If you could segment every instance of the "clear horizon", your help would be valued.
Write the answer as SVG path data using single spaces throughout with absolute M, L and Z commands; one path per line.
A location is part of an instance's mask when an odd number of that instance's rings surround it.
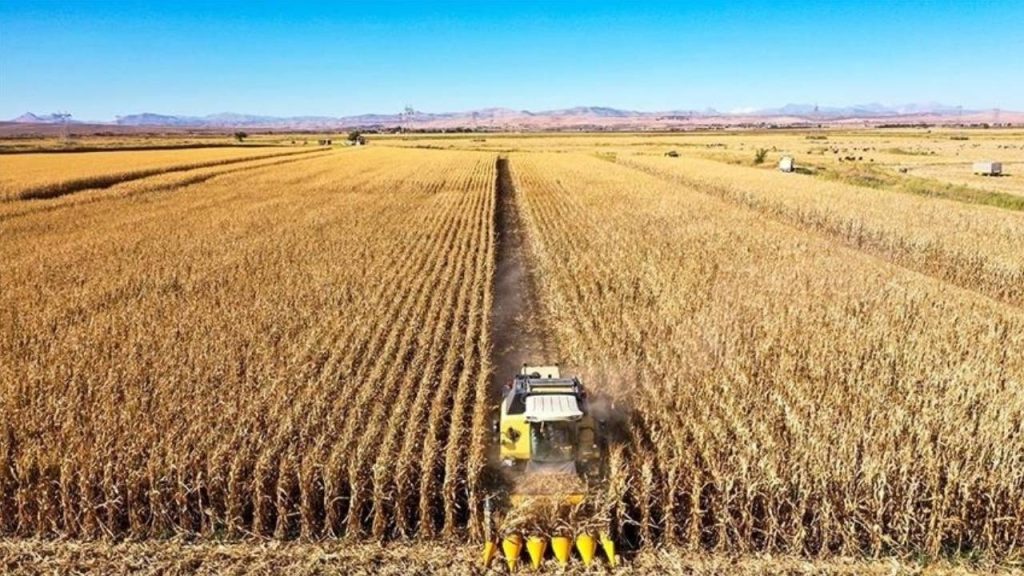
M 453 110 L 426 110 L 416 109 L 414 112 L 428 114 L 456 114 L 499 109 L 533 113 L 555 112 L 577 108 L 607 108 L 644 114 L 657 113 L 693 113 L 698 116 L 711 110 L 724 116 L 740 116 L 779 109 L 789 105 L 804 106 L 811 106 L 815 105 L 824 110 L 876 105 L 894 109 L 909 105 L 934 105 L 946 108 L 953 108 L 948 103 L 934 102 L 899 103 L 895 104 L 868 102 L 845 104 L 825 104 L 801 102 L 792 102 L 781 105 L 745 109 L 721 110 L 713 107 L 678 109 L 648 110 L 623 109 L 594 104 L 581 104 L 557 109 L 543 110 L 518 109 L 505 106 L 491 106 Z M 403 111 L 369 111 L 343 115 L 318 115 L 299 112 L 282 115 L 273 115 L 247 111 L 227 110 L 194 114 L 176 114 L 155 110 L 144 110 L 120 114 L 107 118 L 80 118 L 73 115 L 69 121 L 81 123 L 97 122 L 102 123 L 114 123 L 120 118 L 145 115 L 165 116 L 171 118 L 194 118 L 201 119 L 225 115 L 234 115 L 246 117 L 262 117 L 276 119 L 307 118 L 339 118 L 374 115 L 398 115 Z M 990 108 L 976 108 L 964 107 L 962 111 L 979 113 L 992 112 L 1007 113 L 1019 113 L 1023 111 L 998 107 Z M 8 121 L 26 114 L 31 114 L 44 119 L 52 116 L 55 112 L 43 112 L 36 110 L 26 110 L 11 117 L 0 117 L 0 122 Z
M 1024 50 L 1024 36 L 1007 23 L 1024 20 L 1024 3 L 934 1 L 897 3 L 822 3 L 804 8 L 765 2 L 668 4 L 578 3 L 347 3 L 343 5 L 179 2 L 171 4 L 22 2 L 0 4 L 0 119 L 67 110 L 78 120 L 110 121 L 116 116 L 144 112 L 197 117 L 223 112 L 273 116 L 345 116 L 369 113 L 396 113 L 407 105 L 428 112 L 451 112 L 496 107 L 537 111 L 589 105 L 644 111 L 716 109 L 723 112 L 779 107 L 790 103 L 840 107 L 876 102 L 890 106 L 930 102 L 973 109 L 1024 110 L 1024 76 L 1009 69 Z

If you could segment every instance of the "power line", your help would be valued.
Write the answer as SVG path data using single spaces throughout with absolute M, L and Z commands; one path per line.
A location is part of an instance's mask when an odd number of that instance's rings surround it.
M 69 121 L 72 116 L 71 114 L 65 111 L 59 111 L 52 114 L 53 117 L 61 122 L 61 139 L 66 141 L 70 139 L 69 128 Z

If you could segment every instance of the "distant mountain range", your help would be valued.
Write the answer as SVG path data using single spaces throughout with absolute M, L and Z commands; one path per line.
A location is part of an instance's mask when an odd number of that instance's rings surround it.
M 41 124 L 58 124 L 63 122 L 64 118 L 56 114 L 37 115 L 31 112 L 27 112 L 11 120 L 11 122 L 18 123 Z M 69 118 L 69 122 L 75 123 L 76 121 Z
M 707 125 L 728 125 L 773 124 L 779 125 L 867 123 L 959 123 L 1024 123 L 1024 113 L 994 110 L 969 110 L 937 103 L 913 104 L 894 106 L 871 103 L 857 106 L 833 107 L 804 104 L 788 104 L 778 108 L 742 109 L 725 112 L 714 109 L 649 112 L 592 106 L 586 106 L 534 112 L 504 108 L 489 108 L 459 112 L 433 113 L 412 110 L 393 114 L 367 114 L 337 117 L 321 116 L 301 116 L 285 117 L 224 113 L 201 116 L 182 116 L 144 113 L 119 116 L 112 122 L 88 122 L 88 124 L 135 127 L 162 127 L 184 129 L 220 129 L 231 128 L 295 130 L 366 128 L 452 129 L 459 128 L 503 129 L 572 129 L 595 128 L 622 129 L 664 128 Z M 41 115 L 26 113 L 11 121 L 24 124 L 58 124 L 65 121 L 57 114 Z M 86 124 L 72 118 L 69 123 Z

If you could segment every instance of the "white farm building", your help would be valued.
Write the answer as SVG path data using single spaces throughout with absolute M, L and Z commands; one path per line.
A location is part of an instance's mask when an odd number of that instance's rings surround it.
M 972 171 L 973 173 L 988 176 L 998 176 L 1002 174 L 1002 166 L 1001 162 L 983 161 L 985 162 L 974 162 Z

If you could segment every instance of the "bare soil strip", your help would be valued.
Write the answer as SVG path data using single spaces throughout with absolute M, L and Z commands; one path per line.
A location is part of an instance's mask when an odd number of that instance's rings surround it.
M 495 242 L 495 264 L 491 318 L 491 402 L 495 407 L 493 418 L 498 419 L 497 406 L 500 402 L 503 390 L 524 363 L 543 364 L 557 363 L 558 359 L 545 334 L 538 288 L 528 266 L 527 239 L 519 210 L 519 204 L 507 157 L 499 157 L 496 163 Z M 494 441 L 488 451 L 489 468 L 485 482 L 491 495 L 499 497 L 494 503 L 496 509 L 507 509 L 511 505 L 504 497 L 514 490 L 520 479 L 508 474 L 500 465 L 498 444 Z
M 557 362 L 554 351 L 545 335 L 536 284 L 530 274 L 527 255 L 527 241 L 520 217 L 516 191 L 513 183 L 507 158 L 498 158 L 497 166 L 495 230 L 496 234 L 496 260 L 494 280 L 494 304 L 491 312 L 492 346 L 491 364 L 495 368 L 492 377 L 494 398 L 499 398 L 502 386 L 506 384 L 525 362 L 543 363 Z

